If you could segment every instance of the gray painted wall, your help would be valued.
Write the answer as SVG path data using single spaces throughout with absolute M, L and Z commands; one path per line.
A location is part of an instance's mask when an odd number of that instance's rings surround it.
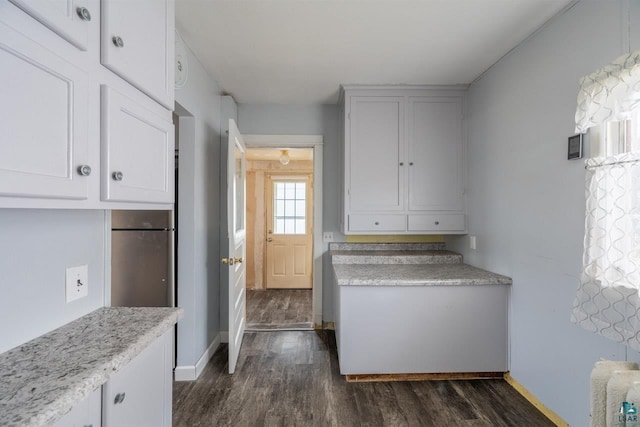
M 188 50 L 189 74 L 186 86 L 175 91 L 178 115 L 192 117 L 194 139 L 180 141 L 179 222 L 179 243 L 181 252 L 178 263 L 179 279 L 177 304 L 185 310 L 184 316 L 178 324 L 177 366 L 194 366 L 220 331 L 220 294 L 219 267 L 220 213 L 219 209 L 220 191 L 220 176 L 219 172 L 221 101 L 220 90 L 215 80 L 207 74 L 195 56 Z
M 104 305 L 105 245 L 105 212 L 101 210 L 86 211 L 19 209 L 0 209 L 0 308 L 0 353 L 61 326 Z M 89 295 L 66 305 L 65 298 L 65 268 L 88 264 L 89 280 Z
M 334 235 L 334 241 L 344 241 L 344 237 L 340 232 L 340 202 L 342 195 L 340 179 L 341 173 L 341 162 L 338 115 L 339 108 L 335 105 L 255 105 L 239 104 L 238 109 L 238 122 L 240 131 L 245 134 L 281 134 L 304 135 L 324 135 L 323 160 L 323 225 L 324 231 L 332 231 Z M 333 321 L 333 274 L 327 253 L 329 246 L 325 244 L 323 259 L 323 321 Z
M 640 359 L 639 355 L 570 323 L 569 318 L 581 268 L 584 219 L 584 161 L 567 161 L 567 137 L 574 133 L 574 118 L 579 78 L 627 52 L 628 45 L 625 41 L 626 2 L 583 0 L 565 14 L 557 17 L 535 36 L 497 64 L 471 86 L 468 111 L 469 139 L 468 164 L 469 169 L 468 190 L 469 232 L 477 236 L 477 250 L 468 250 L 468 237 L 449 238 L 448 247 L 463 252 L 467 263 L 511 276 L 514 281 L 511 298 L 511 372 L 513 377 L 573 426 L 589 425 L 589 375 L 595 361 L 602 357 L 618 360 Z M 631 16 L 631 49 L 640 49 L 640 9 L 635 4 Z

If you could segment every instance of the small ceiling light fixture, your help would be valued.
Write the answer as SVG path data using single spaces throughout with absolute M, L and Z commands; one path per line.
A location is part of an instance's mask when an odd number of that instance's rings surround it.
M 283 165 L 288 165 L 290 161 L 289 152 L 288 150 L 281 150 L 281 155 L 279 159 L 280 163 Z

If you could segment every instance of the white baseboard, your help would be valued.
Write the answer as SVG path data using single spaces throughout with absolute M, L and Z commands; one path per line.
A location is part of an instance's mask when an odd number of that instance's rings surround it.
M 220 345 L 221 341 L 222 331 L 216 337 L 198 360 L 195 365 L 177 366 L 174 371 L 174 381 L 193 381 L 198 378 L 213 355 Z
M 220 342 L 223 343 L 229 343 L 229 338 L 228 331 L 221 331 L 220 334 Z

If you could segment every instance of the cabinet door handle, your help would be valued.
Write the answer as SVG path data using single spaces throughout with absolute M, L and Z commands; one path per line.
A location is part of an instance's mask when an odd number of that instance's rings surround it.
M 118 181 L 122 181 L 124 176 L 122 172 L 120 171 L 114 171 L 112 174 L 112 176 L 113 180 Z
M 114 404 L 120 404 L 125 400 L 126 394 L 127 393 L 124 392 L 116 394 L 114 401 Z
M 112 39 L 113 44 L 117 47 L 121 48 L 124 47 L 124 43 L 122 38 L 119 36 L 113 36 Z
M 91 21 L 91 15 L 88 9 L 84 7 L 77 7 L 76 10 L 77 14 L 80 18 L 81 20 L 86 21 Z
M 435 221 L 435 225 L 439 225 L 440 224 L 439 221 Z
M 91 173 L 91 167 L 88 165 L 79 165 L 77 169 L 78 174 L 82 176 L 89 176 Z

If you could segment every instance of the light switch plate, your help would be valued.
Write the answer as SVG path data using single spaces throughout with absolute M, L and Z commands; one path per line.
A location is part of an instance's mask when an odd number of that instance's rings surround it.
M 88 294 L 88 265 L 82 265 L 80 266 L 66 268 L 66 302 L 68 303 L 87 296 Z
M 470 249 L 475 250 L 477 242 L 476 237 L 475 235 L 470 235 L 469 238 L 469 243 Z
M 323 241 L 326 242 L 333 242 L 333 232 L 323 232 Z

